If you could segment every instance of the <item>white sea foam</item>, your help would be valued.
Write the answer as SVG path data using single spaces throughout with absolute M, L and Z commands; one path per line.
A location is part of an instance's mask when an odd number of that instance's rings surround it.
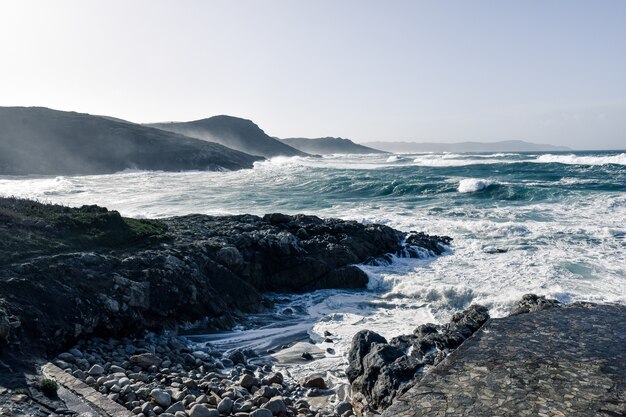
M 457 156 L 435 155 L 431 156 L 424 156 L 418 157 L 413 160 L 413 163 L 418 166 L 435 167 L 448 167 L 463 166 L 484 164 L 515 163 L 520 161 L 501 159 L 493 159 L 477 158 L 473 159 L 467 155 L 462 158 L 457 158 Z
M 386 162 L 397 162 L 403 160 L 403 158 L 397 155 L 392 155 L 387 158 Z
M 583 156 L 572 154 L 565 155 L 551 154 L 546 154 L 538 156 L 536 160 L 537 162 L 546 163 L 556 163 L 582 165 L 604 165 L 609 164 L 626 165 L 626 153 L 620 153 L 622 154 L 599 156 Z
M 467 193 L 472 192 L 481 191 L 494 184 L 495 182 L 490 180 L 470 178 L 465 178 L 467 179 L 463 179 L 459 182 L 458 191 L 462 193 Z

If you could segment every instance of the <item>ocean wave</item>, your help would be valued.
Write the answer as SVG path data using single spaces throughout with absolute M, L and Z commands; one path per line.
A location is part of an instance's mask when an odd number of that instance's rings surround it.
M 562 155 L 552 154 L 547 154 L 541 155 L 534 161 L 544 163 L 558 163 L 572 165 L 605 165 L 609 164 L 626 165 L 626 153 L 620 153 L 622 154 L 599 156 L 580 156 L 573 154 Z
M 392 155 L 387 158 L 386 162 L 390 163 L 391 162 L 398 162 L 403 160 L 404 158 L 401 157 L 397 155 Z
M 462 179 L 459 183 L 458 191 L 462 193 L 467 193 L 472 192 L 481 191 L 496 183 L 496 182 L 490 180 L 471 178 Z
M 473 165 L 496 164 L 500 164 L 522 162 L 526 161 L 520 161 L 512 160 L 480 158 L 474 159 L 468 159 L 466 154 L 464 159 L 456 159 L 458 156 L 452 157 L 445 155 L 436 155 L 435 157 L 431 156 L 425 157 L 424 156 L 416 158 L 413 161 L 414 165 L 428 167 L 453 167 Z

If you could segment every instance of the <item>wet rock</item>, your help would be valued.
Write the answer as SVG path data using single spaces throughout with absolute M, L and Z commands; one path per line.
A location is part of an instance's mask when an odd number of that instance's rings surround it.
M 373 343 L 387 343 L 387 339 L 376 333 L 368 330 L 364 330 L 357 333 L 353 337 L 348 357 L 349 366 L 346 370 L 346 374 L 350 382 L 354 381 L 359 375 L 363 374 L 363 359 L 369 352 Z
M 327 385 L 323 377 L 323 375 L 319 374 L 313 374 L 306 377 L 300 382 L 301 386 L 305 387 L 306 388 L 313 388 L 326 389 Z
M 271 411 L 274 416 L 283 414 L 287 412 L 287 407 L 282 397 L 274 397 L 264 404 L 261 408 L 267 409 Z
M 232 409 L 233 405 L 233 401 L 231 398 L 225 397 L 227 398 L 224 398 L 218 403 L 217 408 L 218 411 L 223 414 L 229 414 Z
M 528 313 L 536 311 L 539 311 L 556 307 L 560 307 L 559 301 L 552 299 L 548 299 L 544 296 L 540 296 L 533 294 L 525 294 L 522 298 L 511 310 L 510 315 L 515 315 Z
M 353 265 L 391 253 L 408 257 L 414 245 L 425 245 L 419 249 L 434 252 L 450 241 L 443 237 L 422 235 L 405 240 L 405 234 L 385 226 L 304 215 L 232 216 L 191 215 L 160 220 L 125 219 L 116 212 L 95 206 L 72 208 L 44 204 L 23 200 L 0 198 L 0 211 L 7 213 L 5 229 L 15 235 L 33 237 L 20 243 L 20 247 L 0 252 L 0 298 L 7 300 L 6 312 L 0 313 L 0 343 L 6 344 L 8 338 L 18 338 L 23 348 L 56 352 L 74 340 L 100 334 L 117 337 L 136 335 L 146 330 L 159 331 L 173 327 L 180 322 L 207 319 L 207 327 L 213 329 L 233 327 L 237 314 L 258 310 L 262 304 L 262 292 L 297 292 L 325 288 L 361 288 L 367 284 L 367 274 Z M 130 362 L 146 370 L 161 364 L 148 355 L 156 353 L 140 351 L 139 355 L 147 358 Z M 32 226 L 43 220 L 51 229 Z M 32 242 L 49 242 L 43 248 Z M 233 363 L 244 363 L 239 356 Z M 20 312 L 19 317 L 8 312 Z
M 142 353 L 144 354 L 135 355 L 130 357 L 130 362 L 135 365 L 140 367 L 143 369 L 148 369 L 153 366 L 159 366 L 161 362 L 160 358 L 154 354 L 150 353 Z
M 234 364 L 246 364 L 246 358 L 243 352 L 239 350 L 237 350 L 228 355 L 228 359 Z
M 239 385 L 243 387 L 244 388 L 248 389 L 252 388 L 252 386 L 256 385 L 256 380 L 253 376 L 248 374 L 243 374 L 239 381 Z
M 354 336 L 349 354 L 349 364 L 346 374 L 361 406 L 373 410 L 383 409 L 390 405 L 395 397 L 415 384 L 422 376 L 417 371 L 427 366 L 436 365 L 474 333 L 489 319 L 488 311 L 484 306 L 472 305 L 467 309 L 454 315 L 449 323 L 441 326 L 431 324 L 419 325 L 411 335 L 402 335 L 391 339 L 388 343 L 381 335 L 368 331 L 361 331 Z
M 342 401 L 335 406 L 335 412 L 337 415 L 342 416 L 347 412 L 352 411 L 352 404 L 346 401 Z

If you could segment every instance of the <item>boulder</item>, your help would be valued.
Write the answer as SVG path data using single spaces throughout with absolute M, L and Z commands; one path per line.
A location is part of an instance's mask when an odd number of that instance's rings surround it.
M 164 409 L 170 406 L 172 401 L 170 394 L 162 390 L 158 389 L 153 389 L 150 393 L 150 395 L 154 402 L 159 406 L 164 408 Z
M 218 411 L 223 414 L 227 414 L 231 412 L 234 403 L 232 399 L 225 397 L 218 403 L 217 408 Z
M 326 389 L 327 387 L 326 381 L 324 379 L 323 375 L 319 374 L 313 374 L 308 376 L 301 380 L 300 385 L 306 388 L 313 388 Z
M 204 405 L 200 404 L 195 404 L 188 412 L 189 417 L 219 417 L 220 413 L 217 409 L 209 409 Z
M 274 397 L 265 403 L 261 408 L 267 409 L 267 410 L 271 411 L 274 416 L 281 415 L 287 412 L 287 407 L 282 397 Z
M 140 367 L 145 370 L 153 366 L 159 366 L 161 362 L 161 358 L 154 354 L 150 353 L 142 353 L 144 354 L 134 355 L 129 358 L 131 363 Z

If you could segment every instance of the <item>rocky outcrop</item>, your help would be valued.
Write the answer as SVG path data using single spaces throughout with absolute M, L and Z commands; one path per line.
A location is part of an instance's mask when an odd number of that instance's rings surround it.
M 596 305 L 588 303 L 571 303 L 557 308 L 537 309 L 527 314 L 518 314 L 490 320 L 470 339 L 465 342 L 439 365 L 431 369 L 416 385 L 395 399 L 392 405 L 383 412 L 382 417 L 416 417 L 449 415 L 453 409 L 454 415 L 462 417 L 513 416 L 538 416 L 542 415 L 582 417 L 593 416 L 622 416 L 626 415 L 626 318 L 626 305 Z
M 412 335 L 397 336 L 389 341 L 377 334 L 367 330 L 359 332 L 354 336 L 349 354 L 349 366 L 345 372 L 352 387 L 354 401 L 360 409 L 380 410 L 389 406 L 393 399 L 417 383 L 426 369 L 439 363 L 451 352 L 479 329 L 489 318 L 487 308 L 473 304 L 470 308 L 453 316 L 449 324 L 441 325 L 427 324 L 417 327 Z
M 422 236 L 428 248 L 417 248 L 405 234 L 385 226 L 332 219 L 321 219 L 314 216 L 271 214 L 261 217 L 247 215 L 218 217 L 193 215 L 160 220 L 125 219 L 116 212 L 93 206 L 75 209 L 14 199 L 0 199 L 0 335 L 5 340 L 0 343 L 14 352 L 42 349 L 55 351 L 78 339 L 90 336 L 121 336 L 173 327 L 178 323 L 206 319 L 206 326 L 212 328 L 229 328 L 240 314 L 266 308 L 262 292 L 299 292 L 322 288 L 361 288 L 367 284 L 367 275 L 355 265 L 391 253 L 401 256 L 429 252 L 434 255 L 442 252 L 450 238 Z
M 533 294 L 525 294 L 522 298 L 511 310 L 510 315 L 515 315 L 528 313 L 538 311 L 544 310 L 556 307 L 560 307 L 561 305 L 558 300 L 553 299 L 549 299 L 544 296 L 540 296 Z

